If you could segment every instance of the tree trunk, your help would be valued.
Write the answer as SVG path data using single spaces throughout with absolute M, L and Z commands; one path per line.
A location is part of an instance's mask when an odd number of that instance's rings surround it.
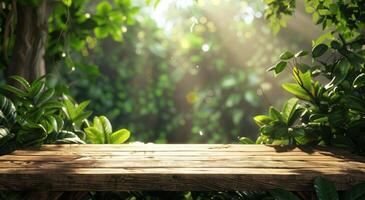
M 18 75 L 22 76 L 29 81 L 32 81 L 38 77 L 45 74 L 45 64 L 44 57 L 47 37 L 48 31 L 48 23 L 47 0 L 44 0 L 39 6 L 35 7 L 18 3 L 17 6 L 17 17 L 15 41 L 10 63 L 5 72 L 6 77 L 13 75 Z M 10 83 L 12 82 L 8 80 Z

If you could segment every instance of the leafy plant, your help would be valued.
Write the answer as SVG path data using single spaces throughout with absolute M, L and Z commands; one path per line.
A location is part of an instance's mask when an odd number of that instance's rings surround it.
M 130 133 L 129 131 L 125 129 L 121 129 L 117 131 L 113 132 L 112 130 L 112 126 L 109 121 L 105 116 L 101 116 L 99 117 L 94 117 L 92 125 L 84 129 L 86 133 L 86 140 L 91 143 L 98 144 L 119 144 L 123 143 L 130 137 Z
M 307 8 L 316 8 L 314 15 L 319 15 L 318 24 L 322 24 L 324 29 L 331 23 L 331 27 L 337 28 L 330 33 L 330 37 L 321 38 L 313 43 L 313 47 L 310 54 L 305 51 L 301 51 L 297 53 L 286 52 L 281 55 L 279 63 L 268 69 L 277 75 L 285 72 L 286 67 L 290 69 L 294 82 L 282 84 L 283 89 L 295 96 L 301 101 L 292 99 L 287 102 L 280 113 L 271 106 L 269 110 L 269 115 L 261 115 L 254 118 L 255 122 L 260 126 L 260 135 L 256 143 L 265 143 L 287 145 L 297 145 L 308 144 L 329 145 L 348 148 L 352 149 L 361 154 L 365 152 L 365 70 L 364 66 L 365 60 L 365 53 L 362 47 L 365 43 L 364 36 L 360 30 L 364 22 L 347 20 L 343 16 L 353 12 L 357 13 L 354 17 L 359 19 L 365 16 L 364 6 L 359 6 L 357 2 L 340 2 L 328 4 L 321 1 L 306 1 Z M 306 62 L 306 57 L 313 58 L 311 63 Z M 272 6 L 278 2 L 268 4 Z M 330 18 L 333 14 L 336 19 Z M 347 32 L 342 34 L 341 30 Z
M 63 112 L 65 106 L 55 94 L 55 90 L 46 86 L 45 76 L 39 78 L 30 84 L 30 83 L 20 76 L 12 76 L 11 78 L 16 81 L 18 87 L 7 85 L 2 86 L 2 88 L 9 96 L 13 101 L 0 94 L 0 154 L 8 153 L 16 148 L 29 147 L 37 147 L 45 143 L 84 143 L 75 133 L 68 131 L 64 131 L 64 125 L 66 120 L 65 115 Z M 76 129 L 70 129 L 74 131 Z

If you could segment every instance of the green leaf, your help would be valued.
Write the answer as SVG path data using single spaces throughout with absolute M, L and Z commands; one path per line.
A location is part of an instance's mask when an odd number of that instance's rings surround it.
M 278 62 L 275 66 L 275 73 L 276 75 L 280 73 L 284 70 L 287 65 L 287 62 L 283 61 Z
M 16 118 L 17 114 L 16 113 L 16 109 L 13 103 L 3 95 L 0 95 L 0 125 L 8 127 L 11 127 L 16 122 Z
M 77 106 L 76 112 L 79 113 L 83 112 L 85 108 L 89 105 L 90 101 L 84 101 L 78 105 Z
M 29 92 L 28 97 L 33 98 L 34 98 L 41 94 L 42 91 L 45 86 L 45 82 L 41 80 L 37 81 L 36 81 L 32 83 L 30 89 L 29 87 Z
M 282 122 L 283 120 L 283 118 L 280 112 L 276 110 L 273 106 L 270 106 L 269 110 L 269 114 L 271 118 L 275 120 L 280 121 Z
M 342 83 L 346 78 L 347 77 L 349 72 L 352 67 L 350 63 L 349 63 L 347 59 L 343 59 L 338 63 L 336 64 L 334 69 L 333 74 L 335 76 L 333 81 L 332 82 L 333 85 L 338 85 Z
M 362 73 L 358 75 L 353 82 L 353 87 L 356 88 L 361 88 L 365 86 L 365 73 Z
M 47 132 L 45 128 L 40 124 L 28 124 L 26 125 L 21 127 L 21 128 L 18 132 L 16 138 L 17 143 L 22 147 L 38 147 L 43 144 L 43 142 L 47 137 Z
M 112 134 L 112 127 L 109 120 L 104 116 L 100 116 L 99 119 L 102 126 L 105 139 L 106 143 L 110 143 L 110 134 Z
M 84 112 L 76 116 L 72 121 L 75 123 L 79 123 L 88 118 L 92 113 L 91 111 L 86 111 L 88 112 Z
M 292 98 L 287 101 L 286 102 L 283 107 L 283 113 L 282 115 L 284 120 L 286 124 L 290 124 L 287 122 L 291 121 L 291 119 L 296 110 L 298 102 L 298 99 L 294 98 Z
M 113 144 L 120 144 L 125 142 L 130 136 L 130 132 L 128 130 L 124 129 L 121 129 L 111 134 L 110 143 Z
M 281 189 L 272 189 L 274 190 L 269 190 L 269 192 L 275 199 L 276 200 L 300 200 L 299 198 L 292 193 L 288 191 Z
M 292 52 L 286 51 L 287 52 L 283 52 L 280 56 L 280 59 L 283 60 L 288 60 L 294 57 L 294 54 Z
M 240 137 L 239 140 L 240 143 L 243 144 L 254 144 L 256 143 L 249 138 L 245 137 Z
M 14 94 L 18 97 L 26 97 L 27 95 L 27 93 L 13 86 L 9 85 L 5 85 L 1 87 L 1 88 L 10 92 Z
M 101 131 L 94 127 L 87 127 L 89 128 L 85 128 L 84 131 L 85 131 L 87 140 L 94 144 L 104 144 L 105 142 L 104 134 Z
M 42 108 L 46 109 L 57 108 L 61 108 L 65 105 L 60 102 L 56 101 L 50 101 L 45 103 L 42 105 Z
M 100 2 L 96 7 L 97 13 L 98 14 L 103 15 L 107 15 L 112 9 L 112 7 L 109 2 L 105 1 Z
M 285 83 L 282 85 L 283 89 L 284 89 L 289 92 L 293 94 L 297 97 L 303 100 L 310 101 L 311 99 L 311 98 L 304 89 L 299 86 L 298 84 L 290 83 Z
M 51 88 L 52 89 L 49 89 L 42 93 L 37 102 L 37 104 L 41 105 L 41 104 L 45 103 L 52 98 L 55 92 L 55 90 Z
M 75 133 L 68 131 L 62 131 L 58 133 L 56 132 L 54 132 L 48 135 L 47 139 L 47 143 L 54 144 L 85 144 L 85 142 L 80 139 Z
M 66 96 L 64 96 L 64 102 L 63 100 L 64 105 L 63 109 L 65 113 L 68 117 L 70 119 L 73 121 L 75 117 L 76 118 L 77 117 L 76 108 L 72 101 Z
M 337 49 L 337 50 L 341 48 L 341 43 L 339 41 L 335 40 L 333 40 L 333 42 L 332 40 L 330 44 L 331 48 L 336 49 Z
M 29 82 L 22 77 L 17 75 L 14 75 L 9 77 L 10 78 L 17 81 L 19 83 L 26 89 L 28 89 L 30 86 Z
M 8 129 L 4 127 L 0 127 L 0 147 L 6 144 L 9 140 L 13 139 L 15 135 L 8 130 Z
M 304 129 L 295 129 L 292 131 L 292 135 L 293 135 L 296 142 L 296 143 L 301 145 L 306 144 L 310 141 L 307 135 L 306 134 Z
M 257 115 L 259 116 L 255 116 L 254 119 L 255 123 L 259 126 L 262 126 L 267 124 L 271 122 L 272 120 L 274 120 L 269 117 L 265 115 Z
M 314 186 L 315 190 L 318 198 L 318 200 L 339 200 L 338 194 L 336 189 L 334 183 L 331 182 L 327 180 L 322 177 L 318 177 L 315 179 Z
M 308 52 L 306 51 L 300 51 L 296 53 L 295 56 L 296 58 L 301 57 L 308 55 Z
M 316 46 L 312 49 L 312 54 L 313 58 L 316 58 L 321 56 L 328 50 L 328 46 L 325 44 L 320 44 Z
M 312 72 L 308 71 L 304 73 L 300 71 L 297 67 L 294 67 L 293 70 L 293 77 L 296 82 L 301 86 L 305 88 L 306 90 L 310 91 L 313 96 L 314 96 L 314 89 L 312 85 L 312 80 L 311 73 Z

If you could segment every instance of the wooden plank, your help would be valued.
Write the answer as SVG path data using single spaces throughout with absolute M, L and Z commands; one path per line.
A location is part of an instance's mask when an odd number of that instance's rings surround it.
M 40 190 L 67 191 L 71 190 L 78 191 L 129 191 L 152 190 L 173 191 L 204 190 L 223 191 L 240 190 L 240 191 L 269 189 L 278 188 L 284 188 L 290 190 L 299 191 L 312 190 L 314 178 L 321 175 L 335 182 L 337 189 L 341 190 L 348 189 L 350 185 L 357 183 L 357 180 L 365 180 L 364 173 L 353 173 L 347 174 L 342 171 L 334 171 L 326 170 L 326 172 L 320 171 L 299 171 L 275 170 L 270 172 L 266 170 L 246 169 L 241 169 L 233 172 L 226 169 L 218 169 L 193 171 L 189 169 L 172 169 L 169 172 L 164 169 L 156 170 L 157 169 L 150 170 L 146 169 L 142 172 L 138 173 L 134 170 L 129 173 L 127 169 L 117 169 L 108 169 L 112 173 L 105 174 L 104 170 L 99 172 L 92 170 L 73 172 L 65 172 L 59 171 L 56 173 L 52 172 L 34 173 L 30 171 L 20 171 L 16 174 L 4 174 L 0 173 L 0 189 L 25 190 Z
M 293 148 L 291 147 L 274 146 L 266 145 L 254 145 L 246 144 L 248 145 L 234 144 L 122 144 L 124 145 L 106 144 L 101 145 L 93 144 L 63 144 L 55 145 L 44 145 L 40 148 L 36 148 L 35 150 L 57 151 L 61 150 L 86 150 L 86 149 L 94 151 L 198 151 L 250 151 L 256 152 L 263 151 L 278 152 L 289 151 L 293 152 L 294 151 L 308 152 L 319 151 L 323 150 L 326 152 L 332 151 L 341 152 L 347 152 L 338 148 L 324 147 L 310 147 L 306 146 Z
M 190 156 L 207 156 L 211 155 L 218 156 L 224 156 L 231 155 L 229 156 L 242 155 L 250 156 L 263 155 L 268 155 L 270 156 L 275 155 L 290 156 L 288 155 L 297 156 L 303 155 L 318 156 L 344 156 L 342 155 L 337 155 L 331 152 L 314 152 L 309 154 L 305 152 L 299 152 L 301 151 L 293 152 L 289 151 L 285 152 L 272 152 L 268 151 L 262 152 L 256 152 L 250 151 L 246 152 L 236 151 L 218 151 L 214 152 L 204 151 L 122 151 L 118 152 L 110 151 L 79 151 L 81 150 L 75 151 L 47 151 L 25 150 L 18 150 L 11 154 L 15 156 L 18 155 L 50 155 L 54 156 L 67 155 L 80 155 L 84 156 L 91 155 L 105 155 L 118 156 L 130 155 L 137 156 L 141 155 L 148 156 Z
M 10 155 L 0 156 L 0 189 L 25 190 L 81 191 L 94 190 L 98 191 L 121 190 L 161 190 L 168 191 L 211 190 L 221 191 L 232 190 L 259 190 L 279 187 L 291 190 L 312 190 L 314 177 L 321 175 L 334 181 L 338 189 L 346 189 L 357 182 L 365 181 L 365 159 L 345 151 L 333 148 L 320 148 L 302 147 L 292 149 L 260 145 L 193 145 L 189 144 L 159 145 L 152 145 L 128 144 L 126 145 L 45 145 L 39 149 L 18 150 Z
M 146 156 L 143 155 L 139 156 L 126 156 L 96 155 L 90 155 L 86 156 L 76 155 L 63 155 L 59 156 L 47 155 L 22 155 L 18 156 L 10 155 L 0 156 L 0 161 L 36 161 L 40 160 L 49 161 L 57 161 L 59 162 L 77 160 L 93 159 L 98 160 L 109 160 L 111 159 L 117 162 L 129 160 L 129 161 L 148 160 L 156 160 L 187 161 L 191 160 L 194 161 L 210 161 L 219 160 L 223 161 L 238 160 L 266 161 L 304 161 L 341 161 L 346 162 L 354 159 L 352 157 L 351 159 L 340 157 L 318 156 L 307 156 L 309 155 L 301 156 L 264 156 L 260 155 L 252 156 L 239 155 L 235 156 L 206 156 L 202 157 L 194 156 Z M 356 161 L 361 161 L 356 159 L 355 159 Z
M 75 191 L 143 191 L 153 190 L 168 191 L 229 191 L 236 190 L 240 191 L 269 189 L 278 188 L 283 188 L 294 191 L 300 191 L 313 190 L 313 182 L 314 178 L 320 175 L 335 182 L 337 189 L 348 189 L 351 184 L 355 184 L 359 176 L 356 174 L 351 175 L 337 174 L 305 173 L 307 175 L 299 174 L 250 174 L 245 172 L 240 174 L 210 174 L 206 173 L 186 174 L 158 174 L 154 173 L 136 174 L 95 174 L 91 176 L 88 174 L 66 174 L 62 173 L 52 174 L 47 173 L 39 174 L 27 174 L 23 173 L 19 175 L 6 175 L 0 174 L 0 189 L 15 190 L 27 190 L 66 191 L 74 190 Z
M 238 168 L 267 168 L 271 169 L 278 168 L 290 169 L 311 168 L 357 168 L 363 170 L 365 169 L 365 165 L 361 163 L 350 161 L 349 162 L 343 161 L 272 161 L 268 161 L 236 160 L 226 160 L 222 161 L 218 160 L 204 161 L 199 160 L 197 161 L 187 160 L 183 162 L 179 162 L 168 160 L 152 160 L 154 159 L 146 160 L 127 160 L 116 162 L 114 159 L 104 160 L 84 159 L 86 160 L 68 161 L 63 161 L 62 163 L 55 161 L 48 161 L 40 160 L 23 162 L 25 161 L 8 161 L 0 162 L 0 169 L 3 168 L 7 169 L 12 168 L 39 168 L 40 170 L 45 169 L 52 169 L 61 167 L 64 168 L 126 168 L 130 167 L 139 168 L 181 168 L 185 167 L 204 168 L 217 168 L 221 167 Z

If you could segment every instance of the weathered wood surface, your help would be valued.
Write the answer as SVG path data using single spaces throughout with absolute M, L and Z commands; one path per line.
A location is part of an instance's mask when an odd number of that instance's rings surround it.
M 33 190 L 56 191 L 104 191 L 159 190 L 168 191 L 209 190 L 216 191 L 239 190 L 259 190 L 277 188 L 282 188 L 295 191 L 312 190 L 314 177 L 323 176 L 335 182 L 336 187 L 340 190 L 347 189 L 352 185 L 365 180 L 365 158 L 350 153 L 342 150 L 330 148 L 299 148 L 291 149 L 259 145 L 185 144 L 166 145 L 148 144 L 126 144 L 124 145 L 45 145 L 40 149 L 18 150 L 9 155 L 0 156 L 0 190 Z

